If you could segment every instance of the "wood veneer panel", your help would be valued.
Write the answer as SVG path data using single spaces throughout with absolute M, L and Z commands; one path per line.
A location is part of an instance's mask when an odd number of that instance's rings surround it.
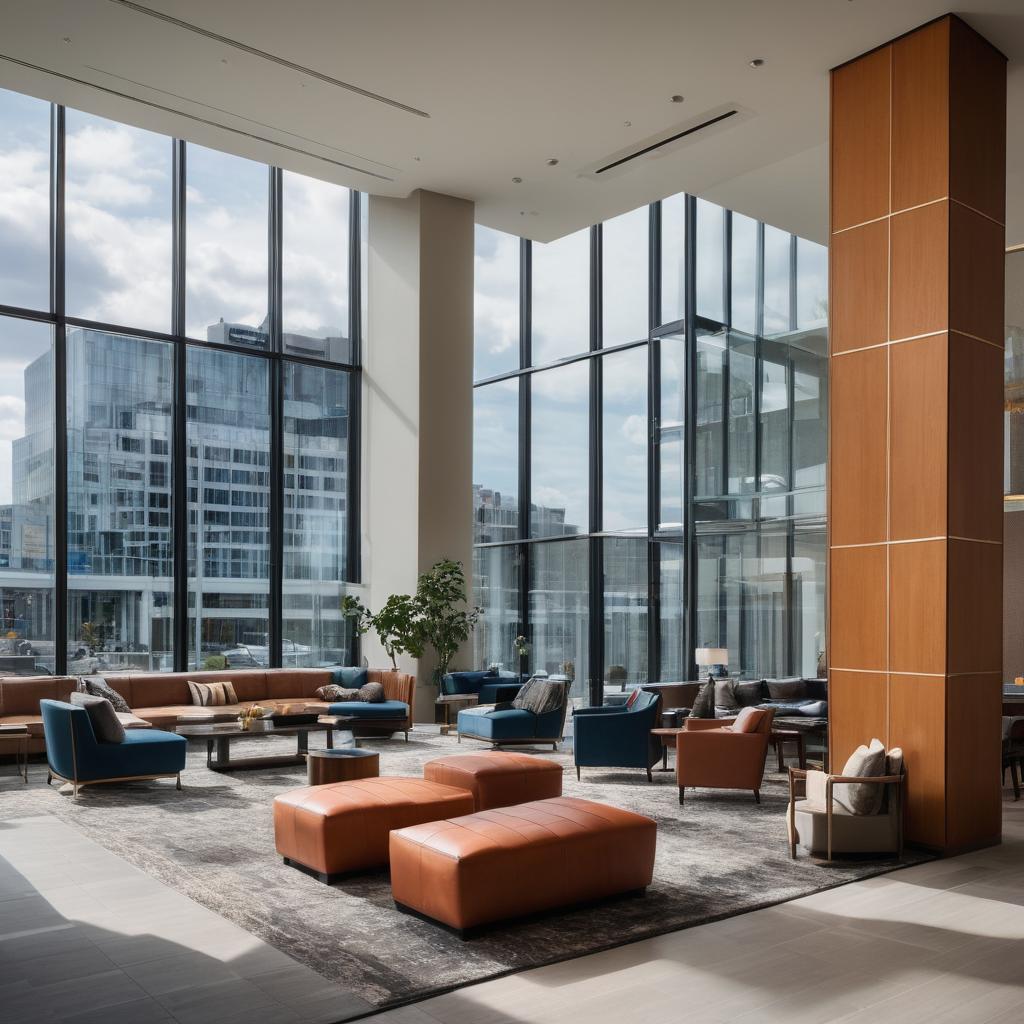
M 891 220 L 890 311 L 890 338 L 899 339 L 945 330 L 948 324 L 949 296 L 949 202 L 938 202 L 893 216 Z
M 889 470 L 890 504 L 890 539 L 906 539 L 945 535 L 947 524 L 947 390 L 949 383 L 947 352 L 947 336 L 943 334 L 891 346 L 890 354 L 890 451 Z
M 947 845 L 954 849 L 999 840 L 1002 814 L 1000 776 L 1001 728 L 1001 673 L 985 675 L 957 676 L 947 680 Z
M 888 218 L 838 233 L 832 237 L 830 251 L 832 281 L 829 326 L 831 352 L 836 353 L 883 343 L 887 340 L 888 318 L 888 261 L 889 229 Z
M 886 546 L 875 546 L 832 549 L 830 553 L 829 621 L 830 625 L 829 638 L 830 663 L 840 668 L 883 670 L 887 667 L 887 596 L 886 579 L 887 571 Z
M 889 681 L 890 744 L 902 748 L 907 766 L 907 799 L 906 838 L 910 841 L 939 848 L 946 845 L 946 781 L 946 699 L 944 678 L 891 675 Z
M 949 543 L 948 594 L 949 621 L 948 628 L 948 661 L 950 673 L 971 673 L 1000 672 L 1002 661 L 1002 545 L 951 539 Z
M 887 46 L 832 71 L 831 80 L 831 229 L 835 231 L 886 215 L 889 210 L 890 108 L 891 47 Z
M 957 17 L 951 23 L 950 72 L 950 193 L 952 197 L 1000 222 L 1005 223 L 1006 152 L 1006 58 Z
M 1001 346 L 1004 340 L 1005 232 L 1001 225 L 957 203 L 952 203 L 950 208 L 949 257 L 949 323 L 951 328 Z
M 895 41 L 892 48 L 893 78 L 892 95 L 892 210 L 901 210 L 948 196 L 949 118 L 949 71 L 950 19 L 944 18 Z
M 829 677 L 830 763 L 832 772 L 840 772 L 849 756 L 859 745 L 868 743 L 875 736 L 888 745 L 888 677 L 883 673 L 846 672 L 839 670 L 830 670 Z
M 830 490 L 829 494 L 831 545 L 874 543 L 886 540 L 887 351 L 885 347 L 852 353 L 830 359 Z
M 946 540 L 892 545 L 890 549 L 890 592 L 889 634 L 890 668 L 893 672 L 926 673 L 946 673 Z
M 949 531 L 954 536 L 1001 541 L 1003 533 L 1003 503 L 1001 499 L 1003 478 L 1003 350 L 951 332 L 949 339 L 949 478 L 956 483 L 948 489 Z

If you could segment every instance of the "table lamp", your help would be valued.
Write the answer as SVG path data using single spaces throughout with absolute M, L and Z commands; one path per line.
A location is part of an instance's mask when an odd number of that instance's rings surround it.
M 695 661 L 698 666 L 704 666 L 708 668 L 708 680 L 714 682 L 714 676 L 711 670 L 714 666 L 728 666 L 728 649 L 716 647 L 703 647 L 696 649 L 694 653 Z

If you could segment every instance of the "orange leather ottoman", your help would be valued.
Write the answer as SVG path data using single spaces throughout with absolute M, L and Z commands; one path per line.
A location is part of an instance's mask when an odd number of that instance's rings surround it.
M 481 925 L 560 907 L 566 907 L 622 893 L 643 890 L 652 880 L 656 841 L 656 823 L 651 819 L 619 808 L 581 799 L 559 797 L 406 828 L 390 833 L 391 889 L 398 907 L 434 919 L 462 933 Z
M 488 751 L 441 757 L 426 763 L 424 767 L 424 778 L 429 781 L 466 789 L 473 793 L 476 811 L 480 811 L 561 796 L 563 767 L 550 760 L 522 753 L 497 751 Z
M 473 796 L 468 791 L 413 778 L 386 777 L 364 779 L 298 789 L 274 798 L 274 819 L 276 848 L 287 864 L 309 870 L 329 883 L 334 875 L 387 866 L 391 830 L 473 811 Z

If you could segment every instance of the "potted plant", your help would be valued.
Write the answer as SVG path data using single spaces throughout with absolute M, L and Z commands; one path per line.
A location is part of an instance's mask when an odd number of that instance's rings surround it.
M 438 662 L 435 671 L 435 683 L 449 671 L 451 662 L 461 645 L 466 642 L 474 629 L 481 613 L 481 608 L 467 605 L 467 586 L 462 563 L 444 558 L 419 577 L 415 598 L 419 619 L 419 636 L 435 650 Z
M 390 596 L 378 613 L 373 613 L 352 595 L 346 595 L 342 601 L 342 612 L 353 621 L 358 635 L 363 635 L 372 629 L 377 635 L 392 664 L 393 669 L 397 670 L 397 656 L 403 654 L 418 658 L 423 654 L 423 641 L 419 623 L 419 615 L 415 599 L 409 595 L 398 594 Z
M 530 650 L 530 643 L 524 635 L 517 635 L 513 642 L 513 646 L 518 659 L 520 677 L 526 675 L 528 668 L 528 658 Z

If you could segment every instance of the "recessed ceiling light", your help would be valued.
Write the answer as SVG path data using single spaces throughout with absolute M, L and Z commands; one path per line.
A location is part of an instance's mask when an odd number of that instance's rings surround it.
M 684 96 L 679 94 L 675 94 L 670 97 L 672 103 L 680 103 L 684 102 Z
M 756 58 L 749 61 L 749 66 L 754 69 L 759 69 L 765 64 L 765 60 L 761 58 Z
M 632 126 L 632 122 L 628 120 L 623 122 L 624 127 L 628 128 Z
M 67 44 L 71 44 L 72 40 L 70 36 L 66 36 L 64 37 L 63 38 L 63 42 Z
M 559 162 L 558 158 L 549 158 L 545 163 L 549 166 L 556 166 Z
M 512 178 L 512 182 L 517 184 L 522 183 L 522 178 L 518 176 L 516 176 Z

